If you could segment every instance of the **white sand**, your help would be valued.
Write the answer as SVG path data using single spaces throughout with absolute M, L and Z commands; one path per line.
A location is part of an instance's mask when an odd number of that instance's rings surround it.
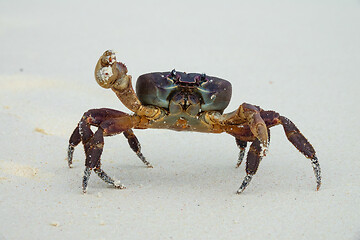
M 0 118 L 1 125 L 0 184 L 0 239 L 258 239 L 360 239 L 360 192 L 359 129 L 360 1 L 300 1 L 293 3 L 282 1 L 246 1 L 225 3 L 205 1 L 182 1 L 181 4 L 163 0 L 150 3 L 111 1 L 103 5 L 95 2 L 63 1 L 55 4 L 48 1 L 4 1 L 0 3 Z M 317 150 L 323 174 L 323 185 L 317 193 L 310 161 L 301 155 L 287 140 L 280 126 L 273 129 L 271 146 L 256 175 L 242 195 L 235 194 L 245 174 L 243 165 L 235 170 L 238 151 L 233 137 L 223 134 L 218 135 L 191 133 L 180 133 L 162 130 L 134 131 L 141 142 L 144 155 L 154 166 L 153 170 L 146 168 L 131 150 L 122 135 L 106 139 L 103 157 L 103 168 L 127 186 L 127 190 L 116 190 L 107 186 L 93 174 L 90 182 L 87 196 L 81 193 L 81 181 L 84 164 L 84 155 L 81 145 L 74 152 L 74 169 L 69 169 L 65 160 L 68 138 L 83 113 L 90 108 L 107 107 L 129 112 L 110 90 L 101 89 L 94 80 L 93 71 L 97 59 L 105 49 L 116 49 L 118 60 L 125 62 L 134 78 L 145 72 L 176 69 L 193 72 L 203 72 L 230 80 L 233 85 L 233 98 L 227 111 L 231 111 L 244 101 L 277 111 L 293 120 Z

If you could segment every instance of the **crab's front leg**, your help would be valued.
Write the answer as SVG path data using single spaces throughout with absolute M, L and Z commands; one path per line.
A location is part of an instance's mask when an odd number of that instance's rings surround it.
M 260 145 L 261 149 L 260 155 L 265 156 L 266 154 L 269 142 L 269 138 L 268 129 L 264 121 L 261 116 L 260 112 L 260 108 L 250 104 L 243 103 L 237 110 L 219 117 L 215 115 L 210 117 L 210 121 L 216 122 L 217 120 L 220 124 L 224 126 L 226 132 L 232 134 L 234 127 L 240 125 L 248 126 L 252 136 L 249 136 L 249 138 L 254 137 L 259 140 Z M 237 143 L 241 150 L 242 144 L 237 140 Z
M 237 169 L 241 164 L 244 158 L 247 145 L 247 142 L 245 141 L 239 140 L 241 139 L 236 138 L 236 143 L 240 151 L 239 153 L 238 160 L 236 166 Z
M 164 110 L 154 106 L 146 106 L 142 105 L 135 92 L 132 86 L 131 75 L 127 75 L 128 70 L 124 63 L 116 62 L 116 58 L 115 53 L 111 50 L 106 50 L 100 58 L 95 68 L 95 78 L 97 82 L 101 87 L 106 88 L 111 88 L 115 93 L 120 100 L 126 107 L 140 116 L 144 116 L 150 120 L 158 119 L 164 116 L 165 114 Z
M 240 166 L 245 154 L 246 142 L 253 142 L 250 147 L 247 157 L 246 166 L 246 172 L 247 174 L 237 192 L 240 193 L 247 187 L 258 168 L 260 161 L 266 154 L 269 143 L 269 136 L 270 134 L 266 124 L 262 118 L 260 113 L 261 109 L 259 107 L 244 103 L 235 111 L 221 116 L 217 114 L 208 114 L 205 118 L 207 122 L 221 125 L 224 130 L 231 135 L 235 136 L 237 145 L 240 149 L 239 157 L 237 167 Z
M 237 191 L 238 194 L 242 193 L 249 184 L 252 178 L 256 173 L 260 162 L 262 160 L 263 156 L 261 152 L 262 151 L 260 142 L 257 138 L 251 145 L 249 151 L 247 155 L 246 168 L 246 172 L 247 174 L 244 179 L 241 185 Z
M 249 104 L 243 103 L 236 112 L 239 119 L 244 119 L 249 126 L 252 133 L 256 138 L 251 145 L 247 156 L 246 169 L 246 175 L 242 183 L 237 192 L 238 194 L 243 192 L 250 182 L 252 178 L 256 173 L 261 159 L 265 156 L 268 149 L 269 139 L 269 134 L 268 129 L 264 121 L 261 117 L 259 108 L 255 106 Z

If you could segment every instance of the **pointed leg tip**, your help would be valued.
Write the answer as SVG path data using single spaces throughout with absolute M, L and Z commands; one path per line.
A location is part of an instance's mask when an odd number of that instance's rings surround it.
M 320 191 L 319 190 L 321 186 L 321 183 L 318 183 L 317 186 L 316 191 Z
M 238 195 L 239 195 L 245 190 L 243 189 L 238 189 L 236 193 Z
M 241 166 L 243 159 L 243 155 L 241 158 L 240 156 L 236 165 L 236 168 L 239 168 Z
M 244 179 L 242 183 L 237 192 L 237 194 L 241 194 L 246 188 L 249 184 L 252 179 L 253 175 L 247 174 Z
M 148 166 L 147 164 L 147 168 L 154 168 L 153 165 L 149 164 Z
M 73 168 L 73 164 L 68 164 L 69 169 L 70 168 Z
M 121 184 L 119 180 L 114 181 L 114 184 L 113 184 L 116 189 L 126 189 L 126 186 L 122 184 Z

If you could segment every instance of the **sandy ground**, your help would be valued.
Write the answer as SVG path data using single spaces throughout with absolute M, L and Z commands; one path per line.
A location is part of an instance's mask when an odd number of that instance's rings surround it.
M 235 1 L 223 3 L 219 1 L 183 1 L 179 3 L 164 0 L 148 2 L 108 1 L 104 5 L 97 2 L 65 1 L 54 3 L 47 1 L 0 1 L 0 119 L 1 125 L 0 146 L 0 239 L 264 239 L 360 239 L 360 194 L 359 127 L 360 1 L 271 1 Z M 293 120 L 317 150 L 323 174 L 323 185 L 318 193 L 310 162 L 287 141 L 281 126 L 272 129 L 272 140 L 269 153 L 260 165 L 259 171 L 246 191 L 240 195 L 235 194 L 245 174 L 244 167 L 235 168 L 238 151 L 233 137 L 223 134 L 178 133 L 165 130 L 137 130 L 136 134 L 141 142 L 144 155 L 155 166 L 152 170 L 145 168 L 128 146 L 125 138 L 121 135 L 106 139 L 102 166 L 110 175 L 120 179 L 127 186 L 127 190 L 115 190 L 93 175 L 86 196 L 81 193 L 81 180 L 84 167 L 84 153 L 80 145 L 75 152 L 74 169 L 68 169 L 65 159 L 68 138 L 83 113 L 90 108 L 108 107 L 128 112 L 111 91 L 100 88 L 93 79 L 93 71 L 96 61 L 103 51 L 110 48 L 117 51 L 118 60 L 125 62 L 134 78 L 145 72 L 170 70 L 174 68 L 191 72 L 203 72 L 230 80 L 233 85 L 233 97 L 227 111 L 232 111 L 245 101 L 266 109 L 273 109 Z

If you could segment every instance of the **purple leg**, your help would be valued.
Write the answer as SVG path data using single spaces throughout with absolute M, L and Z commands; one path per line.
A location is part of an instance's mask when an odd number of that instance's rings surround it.
M 246 147 L 247 147 L 247 143 L 246 141 L 242 141 L 236 138 L 236 143 L 238 147 L 240 150 L 237 163 L 236 166 L 237 169 L 241 164 L 245 155 Z
M 294 123 L 287 118 L 282 116 L 279 117 L 279 118 L 284 129 L 286 135 L 289 141 L 305 156 L 309 159 L 311 160 L 312 165 L 315 177 L 316 177 L 317 184 L 317 188 L 316 188 L 318 191 L 321 185 L 321 169 L 318 160 L 316 156 L 316 153 L 313 147 L 300 131 L 295 125 Z
M 255 175 L 257 171 L 260 162 L 262 158 L 263 157 L 261 153 L 263 152 L 261 146 L 260 141 L 256 139 L 251 145 L 247 156 L 246 168 L 246 172 L 247 174 L 237 192 L 237 194 L 238 194 L 242 193 L 249 184 L 252 179 L 253 175 Z
M 72 161 L 74 148 L 81 142 L 83 143 L 86 157 L 85 163 L 85 167 L 82 185 L 83 187 L 83 192 L 86 193 L 89 179 L 92 169 L 102 180 L 116 188 L 125 188 L 119 181 L 114 180 L 105 173 L 101 168 L 101 155 L 103 151 L 105 133 L 112 135 L 123 132 L 127 128 L 132 126 L 125 125 L 128 123 L 129 115 L 119 111 L 108 109 L 92 109 L 85 113 L 72 134 L 69 141 L 68 154 L 68 164 L 70 168 L 72 165 Z M 90 126 L 94 126 L 98 128 L 94 134 Z
M 123 132 L 124 136 L 128 139 L 128 142 L 131 148 L 137 155 L 141 160 L 147 167 L 151 168 L 153 167 L 146 159 L 141 152 L 141 146 L 137 138 L 131 129 L 130 129 Z

